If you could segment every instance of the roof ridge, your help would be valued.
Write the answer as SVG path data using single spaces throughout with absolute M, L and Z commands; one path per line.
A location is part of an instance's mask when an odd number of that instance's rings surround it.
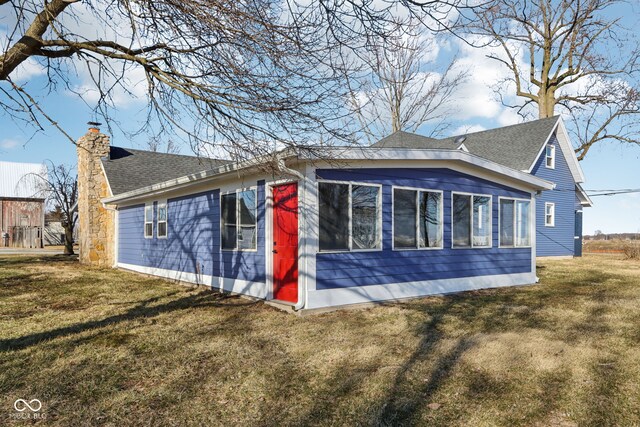
M 556 122 L 560 117 L 560 115 L 553 115 L 555 116 L 537 119 L 525 122 L 504 126 L 493 128 L 475 132 L 459 134 L 450 136 L 445 138 L 438 139 L 439 141 L 456 138 L 462 136 L 476 135 L 488 132 L 493 132 L 507 129 L 520 126 L 526 125 L 549 120 L 549 121 L 554 118 Z

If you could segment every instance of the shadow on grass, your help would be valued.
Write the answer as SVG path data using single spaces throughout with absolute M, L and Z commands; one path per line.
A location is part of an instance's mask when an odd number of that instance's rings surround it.
M 27 335 L 17 338 L 0 340 L 0 352 L 4 352 L 25 349 L 44 341 L 80 333 L 90 330 L 142 318 L 151 318 L 171 311 L 195 308 L 232 306 L 240 308 L 244 306 L 255 305 L 258 301 L 237 302 L 240 297 L 226 295 L 213 291 L 205 291 L 158 305 L 150 305 L 161 299 L 174 295 L 177 291 L 164 296 L 147 299 L 123 313 L 115 315 L 99 320 L 95 320 L 76 324 L 43 332 Z M 228 300 L 235 300 L 232 304 L 224 303 Z
M 0 252 L 0 268 L 16 266 L 23 267 L 28 267 L 32 265 L 43 264 L 74 264 L 79 265 L 78 260 L 78 255 L 48 254 L 18 255 L 5 255 Z
M 430 403 L 434 395 L 452 374 L 463 354 L 474 346 L 474 340 L 466 335 L 459 338 L 453 347 L 435 361 L 428 377 L 424 379 L 423 384 L 417 387 L 411 387 L 410 375 L 416 366 L 430 358 L 435 352 L 446 334 L 439 329 L 446 315 L 450 314 L 455 305 L 462 300 L 460 296 L 446 297 L 445 303 L 433 310 L 429 321 L 418 326 L 417 331 L 421 337 L 419 344 L 409 358 L 403 363 L 396 376 L 392 385 L 388 391 L 376 424 L 385 425 L 404 425 L 411 424 L 414 417 L 426 405 Z

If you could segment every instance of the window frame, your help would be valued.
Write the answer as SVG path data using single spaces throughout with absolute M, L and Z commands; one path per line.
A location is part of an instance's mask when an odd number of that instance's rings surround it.
M 167 199 L 157 201 L 156 209 L 157 211 L 155 217 L 157 239 L 167 239 L 168 235 L 168 203 Z M 158 213 L 161 205 L 164 205 L 165 209 L 165 220 L 160 222 Z M 165 226 L 165 234 L 161 236 L 159 233 L 160 229 L 159 224 L 164 222 Z
M 259 223 L 258 214 L 258 192 L 257 186 L 251 186 L 249 187 L 244 187 L 226 191 L 220 191 L 219 198 L 219 232 L 220 236 L 219 241 L 220 247 L 220 251 L 229 252 L 258 252 L 258 221 Z M 239 231 L 241 228 L 239 193 L 245 192 L 248 191 L 254 191 L 256 199 L 255 214 L 256 221 L 255 225 L 256 229 L 256 247 L 249 249 L 241 249 L 239 243 Z M 223 234 L 222 199 L 224 195 L 228 195 L 231 194 L 236 194 L 236 247 L 232 249 L 223 248 L 222 243 Z
M 545 227 L 555 227 L 555 202 L 545 202 L 544 209 L 544 221 Z M 548 222 L 547 219 L 548 213 L 547 215 L 547 210 L 548 206 L 552 208 L 551 217 L 551 222 Z
M 451 227 L 450 225 L 451 233 L 451 249 L 460 249 L 464 250 L 473 249 L 489 249 L 493 248 L 493 195 L 490 194 L 474 193 L 455 191 L 451 191 Z M 453 201 L 454 195 L 471 196 L 470 223 L 470 246 L 454 246 L 453 232 L 454 216 L 454 205 Z M 489 228 L 490 244 L 487 246 L 477 246 L 473 244 L 473 231 L 474 227 L 473 214 L 474 210 L 473 197 L 489 197 Z
M 317 195 L 316 199 L 317 217 L 318 243 L 317 252 L 322 254 L 331 253 L 367 252 L 379 252 L 383 250 L 384 242 L 384 234 L 382 228 L 382 220 L 383 216 L 382 212 L 383 202 L 382 184 L 352 181 L 321 179 L 316 179 L 316 189 Z M 320 250 L 320 225 L 319 202 L 320 195 L 319 192 L 319 183 L 338 184 L 349 185 L 348 198 L 348 249 Z M 380 247 L 372 249 L 353 249 L 352 226 L 352 187 L 355 186 L 369 186 L 378 188 L 380 196 L 378 200 L 377 211 L 377 223 L 380 236 Z
M 549 169 L 555 169 L 556 148 L 555 145 L 551 144 L 547 144 L 545 147 L 545 167 Z M 551 155 L 549 155 L 548 151 L 546 150 L 551 149 Z M 549 160 L 551 164 L 549 166 Z
M 444 190 L 429 189 L 416 187 L 400 186 L 396 186 L 392 185 L 391 188 L 392 207 L 391 212 L 391 241 L 392 251 L 403 251 L 426 250 L 440 250 L 444 249 Z M 416 191 L 416 228 L 416 248 L 395 248 L 395 189 L 403 190 Z M 440 215 L 441 221 L 440 225 L 441 245 L 438 247 L 419 247 L 420 225 L 420 213 L 419 204 L 420 192 L 440 193 Z
M 533 233 L 535 232 L 534 223 L 532 215 L 533 211 L 533 204 L 531 199 L 500 196 L 498 198 L 498 248 L 533 248 L 532 239 Z M 514 245 L 502 245 L 501 238 L 501 215 L 500 202 L 504 200 L 514 201 L 514 215 L 513 221 L 514 237 Z M 529 202 L 529 245 L 516 245 L 517 239 L 517 213 L 516 211 L 517 201 Z
M 145 202 L 144 207 L 144 218 L 143 235 L 145 239 L 153 239 L 154 235 L 154 221 L 155 215 L 154 202 Z M 147 215 L 147 209 L 149 206 L 151 209 L 151 218 L 152 219 L 148 220 Z M 147 236 L 147 224 L 151 224 L 151 234 Z

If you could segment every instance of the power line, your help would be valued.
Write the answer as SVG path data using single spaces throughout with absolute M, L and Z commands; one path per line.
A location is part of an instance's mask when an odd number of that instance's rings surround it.
M 624 194 L 636 193 L 640 193 L 640 189 L 622 189 L 620 190 L 600 190 L 595 194 L 589 194 L 589 197 L 604 196 L 610 196 Z M 597 190 L 591 190 L 595 192 Z

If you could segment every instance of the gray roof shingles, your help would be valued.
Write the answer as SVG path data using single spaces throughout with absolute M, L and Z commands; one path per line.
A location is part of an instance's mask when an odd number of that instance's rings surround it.
M 113 196 L 169 180 L 213 169 L 231 162 L 228 161 L 191 156 L 161 153 L 111 146 L 109 159 L 101 159 Z M 542 147 L 558 120 L 558 116 L 495 129 L 466 134 L 463 143 L 470 153 L 517 170 L 528 170 L 535 160 Z M 371 146 L 375 148 L 434 149 L 455 149 L 460 146 L 459 135 L 441 139 L 436 139 L 402 131 L 398 131 L 382 139 Z
M 102 162 L 113 196 L 162 182 L 200 172 L 207 171 L 228 163 L 228 161 L 192 156 L 154 152 L 111 146 L 109 158 L 103 158 Z
M 552 117 L 490 130 L 466 134 L 463 143 L 470 153 L 517 170 L 528 170 L 535 160 L 542 147 L 558 120 L 558 116 Z M 396 132 L 372 145 L 372 147 L 385 148 L 412 148 L 435 149 L 456 149 L 460 144 L 456 142 L 460 135 L 441 139 L 435 139 L 405 132 Z

